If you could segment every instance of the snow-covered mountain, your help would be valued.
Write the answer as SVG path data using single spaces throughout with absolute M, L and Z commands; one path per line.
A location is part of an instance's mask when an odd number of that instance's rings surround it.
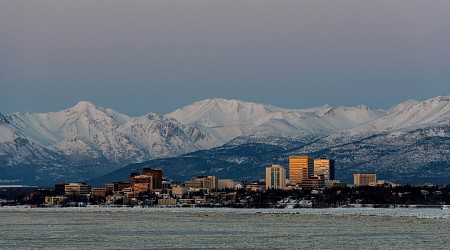
M 337 143 L 349 142 L 357 140 L 377 134 L 387 133 L 396 134 L 404 132 L 430 128 L 434 130 L 441 131 L 439 128 L 450 126 L 450 95 L 448 96 L 440 96 L 426 100 L 422 102 L 411 100 L 399 104 L 391 108 L 386 115 L 372 121 L 358 125 L 331 135 L 323 140 L 325 145 L 332 143 L 336 144 Z M 449 135 L 443 132 L 440 135 L 447 136 Z M 317 147 L 321 147 L 321 145 L 317 145 Z
M 146 159 L 171 156 L 206 148 L 215 143 L 208 135 L 194 129 L 185 127 L 175 120 L 154 113 L 150 113 L 141 117 L 133 118 L 109 109 L 97 107 L 93 103 L 83 101 L 68 109 L 56 112 L 44 113 L 16 113 L 2 117 L 3 124 L 0 128 L 2 142 L 11 141 L 17 137 L 22 137 L 38 145 L 54 151 L 69 158 L 80 160 L 88 160 L 104 158 L 108 161 L 119 163 L 130 161 L 141 161 Z
M 413 149 L 414 142 L 427 138 L 449 138 L 450 116 L 450 96 L 439 96 L 422 102 L 411 100 L 399 104 L 388 110 L 375 110 L 362 105 L 351 107 L 331 107 L 327 105 L 320 107 L 305 109 L 285 109 L 270 105 L 223 99 L 207 99 L 178 109 L 166 115 L 152 113 L 139 117 L 130 117 L 110 109 L 98 107 L 89 102 L 80 102 L 68 109 L 47 113 L 16 113 L 5 115 L 0 113 L 0 172 L 0 182 L 19 178 L 20 173 L 33 173 L 37 182 L 47 177 L 55 181 L 69 179 L 65 175 L 70 174 L 75 179 L 86 178 L 109 172 L 129 162 L 140 162 L 153 159 L 172 157 L 200 150 L 207 150 L 229 144 L 233 147 L 250 143 L 261 143 L 281 146 L 288 151 L 299 147 L 305 152 L 316 152 L 329 148 L 346 150 L 363 141 L 368 142 L 367 138 L 377 138 L 382 141 L 377 147 L 386 144 L 395 145 L 399 148 L 404 144 Z M 360 151 L 358 154 L 373 154 L 375 151 Z M 440 152 L 445 152 L 445 144 L 440 146 Z M 388 141 L 395 140 L 395 144 Z M 438 153 L 433 156 L 439 158 Z
M 239 100 L 228 100 L 217 98 L 219 99 L 209 99 L 192 104 L 176 110 L 168 115 L 186 125 L 194 127 L 212 136 L 225 143 L 240 136 L 255 136 L 260 138 L 271 137 L 292 137 L 296 138 L 311 137 L 321 137 L 346 129 L 386 116 L 388 112 L 381 110 L 373 110 L 362 105 L 354 107 L 342 107 L 334 108 L 327 106 L 309 109 L 283 109 L 269 105 L 238 101 Z

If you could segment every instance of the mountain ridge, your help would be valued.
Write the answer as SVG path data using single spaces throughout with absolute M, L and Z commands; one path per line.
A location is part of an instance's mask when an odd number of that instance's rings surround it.
M 81 101 L 69 108 L 55 112 L 41 113 L 22 112 L 4 115 L 0 113 L 0 170 L 5 171 L 0 180 L 17 179 L 12 173 L 14 168 L 33 169 L 37 174 L 35 179 L 42 180 L 46 176 L 39 176 L 39 172 L 73 172 L 85 177 L 111 172 L 130 162 L 143 162 L 154 159 L 175 157 L 200 150 L 207 150 L 228 145 L 238 146 L 251 142 L 282 146 L 287 149 L 297 148 L 301 144 L 309 145 L 304 152 L 317 152 L 326 148 L 338 147 L 347 143 L 351 144 L 375 136 L 390 135 L 383 141 L 404 133 L 414 134 L 417 141 L 428 138 L 449 137 L 447 127 L 450 123 L 450 96 L 438 96 L 424 101 L 407 100 L 394 106 L 387 110 L 372 109 L 364 105 L 359 105 L 352 107 L 333 107 L 326 105 L 319 107 L 303 109 L 285 109 L 271 105 L 218 98 L 208 99 L 190 104 L 166 114 L 161 114 L 150 112 L 143 116 L 131 117 L 108 108 L 98 107 L 91 102 Z M 75 169 L 80 166 L 91 166 L 92 172 L 86 167 L 79 171 L 63 169 L 65 165 Z M 61 176 L 48 180 L 57 181 L 68 178 Z M 424 134 L 413 132 L 421 129 L 428 132 Z

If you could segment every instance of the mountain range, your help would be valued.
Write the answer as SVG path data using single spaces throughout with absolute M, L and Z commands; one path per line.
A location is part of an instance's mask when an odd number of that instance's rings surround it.
M 151 113 L 138 117 L 131 117 L 108 108 L 97 107 L 92 103 L 83 101 L 70 108 L 56 112 L 0 114 L 0 183 L 12 183 L 49 185 L 62 181 L 74 181 L 91 180 L 101 183 L 118 179 L 126 179 L 132 169 L 146 166 L 163 168 L 169 179 L 183 180 L 201 174 L 213 174 L 220 177 L 251 180 L 263 177 L 264 166 L 273 163 L 287 164 L 287 156 L 294 154 L 307 154 L 317 157 L 331 157 L 336 159 L 336 177 L 349 181 L 354 172 L 374 172 L 383 178 L 403 183 L 429 182 L 450 183 L 450 96 L 440 96 L 423 101 L 408 100 L 387 110 L 372 109 L 364 105 L 352 107 L 334 107 L 326 106 L 304 109 L 288 109 L 262 104 L 216 98 L 196 102 L 164 115 Z

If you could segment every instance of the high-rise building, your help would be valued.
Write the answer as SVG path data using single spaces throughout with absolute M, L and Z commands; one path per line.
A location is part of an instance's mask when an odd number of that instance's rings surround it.
M 162 169 L 152 168 L 144 168 L 142 171 L 142 175 L 144 175 L 151 176 L 153 181 L 152 188 L 153 189 L 162 189 L 163 176 L 163 172 Z
M 361 186 L 372 185 L 377 182 L 376 179 L 376 174 L 354 174 L 354 186 Z
M 321 158 L 319 159 L 315 159 L 314 162 L 314 176 L 324 175 L 324 179 L 327 180 L 334 180 L 335 178 L 334 174 L 335 170 L 335 162 L 333 159 Z
M 289 159 L 289 179 L 290 183 L 295 184 L 301 184 L 302 180 L 306 180 L 307 179 L 314 174 L 314 159 L 308 156 L 290 156 Z
M 280 165 L 276 164 L 265 168 L 267 169 L 266 170 L 266 189 L 272 189 L 270 188 L 277 189 L 285 189 L 286 187 L 286 172 L 285 167 L 284 167 Z

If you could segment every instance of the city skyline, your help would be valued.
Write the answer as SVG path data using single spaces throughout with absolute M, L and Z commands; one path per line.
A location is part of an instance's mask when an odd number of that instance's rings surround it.
M 0 32 L 4 34 L 0 40 L 0 113 L 26 112 L 42 112 L 65 109 L 82 99 L 103 107 L 109 107 L 132 116 L 143 115 L 148 112 L 167 113 L 179 107 L 208 98 L 223 98 L 270 104 L 285 108 L 306 108 L 328 104 L 332 106 L 354 106 L 362 103 L 374 108 L 386 109 L 408 99 L 424 100 L 434 96 L 448 94 L 450 55 L 448 45 L 450 41 L 450 19 L 446 11 L 450 6 L 449 2 L 437 1 L 431 5 L 420 1 L 379 1 L 371 3 L 347 0 L 343 2 L 313 1 L 280 1 L 276 3 L 244 1 L 171 3 L 166 1 L 136 2 L 128 5 L 117 1 L 102 3 L 43 1 L 26 3 L 10 1 L 0 3 Z
M 450 49 L 450 1 L 392 0 L 365 1 L 355 0 L 313 0 L 139 1 L 60 1 L 56 0 L 22 1 L 0 0 L 0 213 L 1 246 L 6 249 L 27 248 L 145 249 L 150 248 L 290 249 L 295 246 L 326 249 L 395 248 L 440 249 L 449 244 L 447 234 L 450 223 Z

